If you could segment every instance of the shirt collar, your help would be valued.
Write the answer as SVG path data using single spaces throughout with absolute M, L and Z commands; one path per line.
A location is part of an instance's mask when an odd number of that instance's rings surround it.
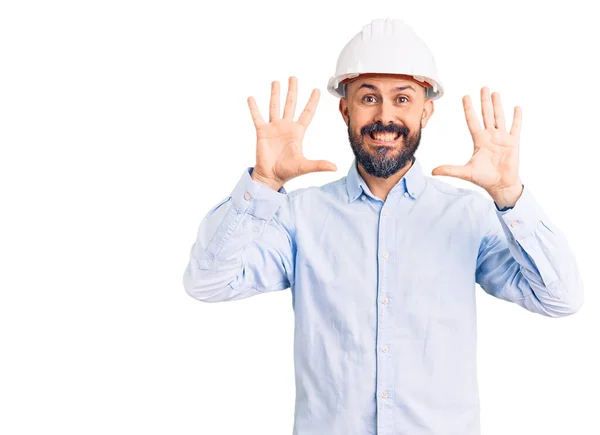
M 406 173 L 391 190 L 387 197 L 398 194 L 401 195 L 407 192 L 414 200 L 418 197 L 425 187 L 425 180 L 419 160 L 414 157 L 412 165 Z M 349 202 L 353 202 L 364 192 L 375 199 L 380 199 L 375 197 L 371 192 L 366 183 L 358 171 L 356 158 L 354 158 L 347 175 L 346 180 L 346 185 Z

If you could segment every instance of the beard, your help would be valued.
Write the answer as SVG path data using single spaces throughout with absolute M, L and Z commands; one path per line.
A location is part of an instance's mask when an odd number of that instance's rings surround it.
M 421 132 L 422 128 L 419 123 L 419 130 L 412 134 L 407 127 L 392 124 L 385 126 L 380 123 L 370 124 L 361 128 L 359 134 L 353 134 L 350 119 L 348 122 L 348 133 L 350 144 L 357 161 L 361 164 L 367 173 L 373 176 L 385 179 L 393 175 L 414 160 L 414 155 L 419 145 L 421 138 Z M 399 133 L 400 145 L 392 147 L 371 145 L 367 146 L 364 141 L 367 135 L 378 132 Z M 372 154 L 369 148 L 373 148 L 376 150 Z

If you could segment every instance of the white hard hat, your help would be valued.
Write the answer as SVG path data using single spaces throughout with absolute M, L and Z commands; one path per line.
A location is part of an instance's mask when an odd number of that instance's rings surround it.
M 431 86 L 427 88 L 427 98 L 432 99 L 440 98 L 443 94 L 443 87 L 437 76 L 437 70 L 433 56 L 426 44 L 417 36 L 413 29 L 400 19 L 374 19 L 351 39 L 342 50 L 338 58 L 335 76 L 330 77 L 327 88 L 329 92 L 338 97 L 345 97 L 345 83 L 340 83 L 346 79 L 356 77 L 364 73 L 395 74 L 408 75 L 421 82 L 426 82 Z

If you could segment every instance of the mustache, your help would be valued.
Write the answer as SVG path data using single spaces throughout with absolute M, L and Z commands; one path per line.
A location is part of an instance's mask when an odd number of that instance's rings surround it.
M 393 124 L 389 124 L 385 126 L 381 123 L 377 123 L 371 124 L 365 126 L 361 128 L 360 133 L 363 136 L 374 133 L 400 133 L 401 136 L 407 137 L 409 134 L 409 130 L 406 126 L 402 126 Z

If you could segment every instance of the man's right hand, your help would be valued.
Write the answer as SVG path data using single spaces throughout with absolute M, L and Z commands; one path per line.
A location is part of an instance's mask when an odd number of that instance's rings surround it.
M 252 178 L 276 190 L 280 189 L 285 183 L 291 179 L 307 173 L 325 171 L 337 171 L 336 165 L 326 160 L 309 160 L 304 157 L 302 150 L 302 142 L 305 132 L 313 117 L 319 98 L 319 90 L 315 88 L 312 92 L 306 107 L 299 117 L 298 121 L 294 121 L 297 97 L 297 79 L 292 76 L 289 80 L 288 92 L 283 115 L 280 119 L 280 86 L 278 81 L 272 82 L 269 116 L 269 123 L 265 122 L 261 115 L 253 97 L 248 97 L 248 104 L 256 130 L 257 135 L 256 164 L 252 172 Z

